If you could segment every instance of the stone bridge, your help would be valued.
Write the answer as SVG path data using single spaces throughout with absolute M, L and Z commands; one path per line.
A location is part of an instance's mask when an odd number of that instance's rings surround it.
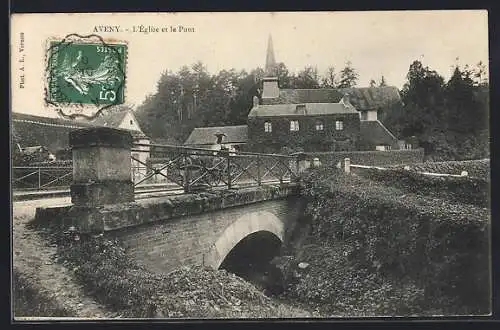
M 93 129 L 78 130 L 70 139 L 73 143 L 74 183 L 71 187 L 72 205 L 37 209 L 35 221 L 44 223 L 56 222 L 61 231 L 73 227 L 82 234 L 102 233 L 110 238 L 118 238 L 125 246 L 129 254 L 140 264 L 155 272 L 169 272 L 180 266 L 189 265 L 203 265 L 217 269 L 230 260 L 244 259 L 249 262 L 267 262 L 290 243 L 301 220 L 304 204 L 298 193 L 298 185 L 293 182 L 264 185 L 235 189 L 205 191 L 146 199 L 135 201 L 130 179 L 130 163 L 126 155 L 130 152 L 127 133 L 114 129 Z M 235 257 L 235 251 L 240 255 Z

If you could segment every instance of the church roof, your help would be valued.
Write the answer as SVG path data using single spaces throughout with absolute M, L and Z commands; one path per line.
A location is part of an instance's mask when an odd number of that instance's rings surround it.
M 248 116 L 251 117 L 263 117 L 286 116 L 315 116 L 320 115 L 343 114 L 359 114 L 354 108 L 346 106 L 341 103 L 306 103 L 304 104 L 283 104 L 261 105 L 253 107 Z
M 226 134 L 222 142 L 225 143 L 246 143 L 248 139 L 247 134 L 248 129 L 247 125 L 238 125 L 236 126 L 205 127 L 194 128 L 186 141 L 185 141 L 184 145 L 210 145 L 215 144 L 217 139 L 215 134 L 221 133 Z
M 282 104 L 321 103 L 338 103 L 344 94 L 349 94 L 349 101 L 358 111 L 371 110 L 375 110 L 381 108 L 385 108 L 393 104 L 401 101 L 398 89 L 396 87 L 387 86 L 383 87 L 350 88 L 332 89 L 279 89 L 279 98 L 262 100 L 264 104 Z

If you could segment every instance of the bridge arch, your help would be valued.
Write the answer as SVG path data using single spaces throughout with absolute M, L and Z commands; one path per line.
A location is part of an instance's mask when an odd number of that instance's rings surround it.
M 259 211 L 248 213 L 240 217 L 225 229 L 208 251 L 204 256 L 203 261 L 204 265 L 214 269 L 218 269 L 226 257 L 235 246 L 246 237 L 257 232 L 263 231 L 271 233 L 275 236 L 282 242 L 284 241 L 284 223 L 273 213 L 266 211 Z

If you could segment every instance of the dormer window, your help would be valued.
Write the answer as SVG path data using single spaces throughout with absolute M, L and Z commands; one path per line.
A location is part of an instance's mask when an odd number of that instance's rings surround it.
M 272 132 L 272 126 L 271 122 L 265 122 L 264 125 L 264 131 L 269 133 Z
M 323 131 L 324 129 L 324 125 L 322 121 L 321 120 L 317 120 L 315 126 L 316 127 L 316 131 Z
M 299 131 L 299 121 L 297 120 L 294 120 L 290 121 L 290 131 Z

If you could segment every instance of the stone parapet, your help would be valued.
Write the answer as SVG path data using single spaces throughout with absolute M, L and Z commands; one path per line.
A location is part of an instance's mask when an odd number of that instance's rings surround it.
M 244 188 L 233 191 L 224 191 L 206 192 L 149 199 L 136 202 L 127 202 L 116 204 L 103 205 L 98 207 L 88 207 L 75 205 L 53 208 L 37 208 L 35 221 L 45 223 L 54 221 L 64 230 L 73 225 L 81 233 L 97 233 L 117 230 L 149 223 L 164 221 L 171 219 L 214 211 L 232 207 L 250 204 L 264 201 L 282 199 L 291 196 L 298 195 L 298 184 L 294 183 L 278 184 Z

